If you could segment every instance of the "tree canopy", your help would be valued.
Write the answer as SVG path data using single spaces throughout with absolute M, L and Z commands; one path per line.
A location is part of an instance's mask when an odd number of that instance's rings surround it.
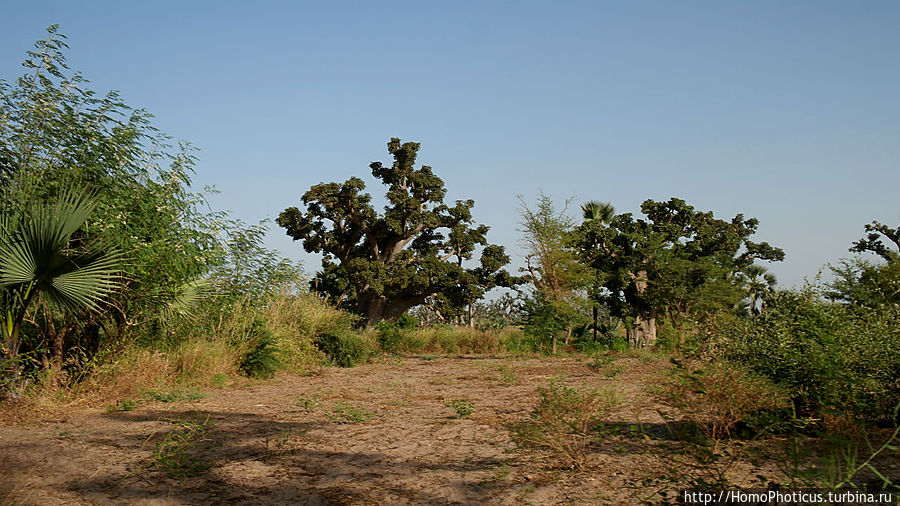
M 323 253 L 323 269 L 313 282 L 314 286 L 338 300 L 351 302 L 370 324 L 383 319 L 394 320 L 432 295 L 441 294 L 458 306 L 477 301 L 488 290 L 496 286 L 509 286 L 517 281 L 502 268 L 510 261 L 503 247 L 486 243 L 488 226 L 474 224 L 471 212 L 474 200 L 457 200 L 453 206 L 443 203 L 446 192 L 443 181 L 427 166 L 415 167 L 419 144 L 392 138 L 386 147 L 395 160 L 388 166 L 376 161 L 370 164 L 371 174 L 385 185 L 387 204 L 382 215 L 375 211 L 362 179 L 353 176 L 343 183 L 330 182 L 315 185 L 302 195 L 305 212 L 296 207 L 286 208 L 276 220 L 294 240 L 302 240 L 306 252 Z M 465 261 L 472 259 L 480 246 L 481 252 L 477 267 L 465 267 Z
M 625 319 L 629 340 L 636 346 L 652 346 L 656 339 L 658 318 L 667 312 L 670 321 L 703 309 L 736 304 L 743 296 L 734 274 L 753 264 L 754 260 L 783 260 L 783 251 L 764 242 L 758 244 L 748 239 L 757 230 L 758 220 L 738 214 L 730 222 L 714 218 L 712 212 L 697 211 L 681 199 L 673 198 L 666 202 L 647 200 L 640 206 L 647 219 L 634 218 L 630 213 L 617 215 L 607 223 L 600 220 L 587 220 L 578 228 L 578 246 L 583 259 L 597 272 L 599 288 L 593 295 L 598 300 L 608 305 L 613 315 Z
M 834 300 L 841 300 L 859 306 L 875 307 L 887 305 L 900 306 L 900 227 L 892 228 L 877 221 L 865 225 L 866 236 L 853 243 L 849 251 L 857 253 L 874 253 L 882 259 L 885 263 L 874 263 L 862 258 L 841 261 L 838 266 L 830 266 L 835 278 L 829 286 L 826 296 Z

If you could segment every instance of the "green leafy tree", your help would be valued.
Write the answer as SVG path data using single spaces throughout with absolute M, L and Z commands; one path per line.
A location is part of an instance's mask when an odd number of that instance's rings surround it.
M 67 188 L 100 188 L 92 213 L 75 235 L 87 243 L 99 242 L 129 254 L 123 267 L 124 288 L 111 294 L 107 304 L 87 318 L 78 318 L 51 305 L 32 305 L 22 332 L 29 338 L 29 350 L 39 355 L 49 341 L 63 341 L 91 356 L 109 343 L 124 342 L 147 329 L 185 295 L 186 286 L 207 274 L 223 255 L 218 236 L 222 214 L 208 212 L 204 195 L 190 191 L 195 156 L 189 145 L 171 146 L 168 138 L 153 127 L 149 112 L 128 107 L 114 91 L 99 96 L 80 73 L 69 71 L 65 61 L 66 40 L 55 25 L 49 28 L 47 39 L 36 42 L 23 64 L 25 72 L 13 82 L 0 79 L 0 199 L 6 208 L 20 213 L 34 204 L 51 206 Z
M 395 160 L 389 167 L 374 161 L 370 166 L 372 175 L 387 186 L 385 212 L 377 213 L 361 179 L 354 177 L 342 183 L 323 183 L 312 186 L 302 197 L 306 212 L 294 207 L 283 210 L 277 221 L 294 240 L 302 240 L 304 249 L 309 252 L 323 253 L 323 270 L 313 282 L 313 286 L 337 299 L 351 301 L 370 324 L 386 319 L 395 320 L 409 309 L 423 303 L 429 297 L 440 293 L 458 306 L 473 303 L 492 287 L 512 285 L 516 280 L 501 268 L 510 261 L 502 246 L 487 244 L 488 226 L 473 224 L 471 213 L 474 201 L 457 201 L 452 207 L 444 203 L 444 182 L 434 174 L 430 166 L 414 167 L 420 144 L 392 138 L 387 149 Z M 466 268 L 463 262 L 472 259 L 478 246 L 482 247 L 478 266 Z
M 526 272 L 534 288 L 534 293 L 524 306 L 526 313 L 526 331 L 549 342 L 552 353 L 557 352 L 557 333 L 565 332 L 565 345 L 568 345 L 576 326 L 582 326 L 587 323 L 590 306 L 586 291 L 591 281 L 591 272 L 579 259 L 577 253 L 571 246 L 571 233 L 575 225 L 574 219 L 566 215 L 567 206 L 558 212 L 549 197 L 542 194 L 538 198 L 535 208 L 531 208 L 523 201 L 520 208 L 521 224 L 524 236 Z
M 17 363 L 23 319 L 31 305 L 40 298 L 71 314 L 100 310 L 106 298 L 120 287 L 120 255 L 115 251 L 87 245 L 84 241 L 73 237 L 81 228 L 96 206 L 96 197 L 82 192 L 66 191 L 51 205 L 36 204 L 20 213 L 18 209 L 5 209 L 0 220 L 0 307 L 3 311 L 2 330 L 5 360 L 12 369 L 13 382 L 18 376 L 22 367 Z M 62 368 L 64 344 L 60 338 L 51 342 L 51 372 L 57 376 Z
M 833 300 L 844 301 L 854 305 L 872 307 L 889 306 L 900 307 L 900 226 L 893 229 L 874 220 L 865 226 L 867 236 L 853 243 L 849 251 L 857 253 L 874 253 L 882 259 L 884 263 L 875 263 L 862 258 L 841 261 L 838 266 L 831 266 L 831 270 L 835 277 L 834 281 L 827 287 L 826 296 Z
M 291 294 L 299 290 L 300 284 L 306 281 L 301 265 L 280 256 L 277 251 L 270 250 L 262 246 L 267 229 L 266 220 L 254 225 L 246 225 L 238 219 L 228 227 L 225 243 L 225 255 L 223 263 L 214 269 L 210 277 L 216 282 L 219 293 L 228 297 L 248 297 L 252 302 L 263 303 L 274 295 Z
M 663 316 L 680 326 L 690 315 L 736 304 L 742 297 L 733 275 L 752 264 L 754 260 L 782 260 L 784 255 L 783 251 L 768 244 L 751 242 L 748 238 L 756 231 L 758 220 L 737 215 L 730 222 L 714 218 L 712 212 L 700 212 L 676 197 L 666 202 L 646 201 L 640 206 L 647 219 L 636 219 L 629 213 L 617 215 L 608 224 L 593 220 L 584 222 L 579 228 L 577 243 L 582 257 L 597 273 L 600 290 L 594 295 L 598 300 L 608 305 L 613 315 L 624 319 L 630 343 L 634 346 L 652 346 L 656 343 L 658 318 Z

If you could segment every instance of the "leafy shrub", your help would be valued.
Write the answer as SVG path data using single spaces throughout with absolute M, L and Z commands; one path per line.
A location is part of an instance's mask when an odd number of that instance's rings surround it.
M 326 332 L 317 337 L 315 341 L 316 346 L 325 353 L 329 360 L 334 364 L 341 367 L 353 367 L 367 360 L 372 353 L 372 347 L 369 341 L 363 336 L 351 330 L 340 329 Z
M 464 418 L 474 413 L 474 404 L 470 401 L 459 399 L 445 401 L 445 406 L 451 408 L 455 414 L 454 418 Z
M 780 292 L 771 296 L 765 313 L 753 319 L 738 319 L 720 327 L 720 355 L 742 364 L 789 389 L 799 409 L 799 414 L 820 418 L 830 410 L 846 413 L 860 419 L 890 422 L 896 401 L 900 396 L 900 324 L 900 309 L 893 307 L 867 308 L 824 302 L 817 291 L 811 288 L 798 292 Z
M 384 352 L 391 353 L 397 353 L 404 351 L 402 346 L 404 339 L 408 332 L 406 328 L 401 327 L 398 323 L 394 322 L 382 321 L 377 324 L 376 328 L 378 344 Z
M 340 401 L 335 404 L 330 412 L 326 413 L 326 415 L 331 421 L 339 423 L 361 423 L 372 418 L 372 414 L 364 408 L 359 408 L 348 404 L 343 401 Z
M 213 463 L 207 454 L 212 448 L 221 444 L 214 436 L 215 425 L 213 420 L 207 419 L 203 421 L 180 420 L 172 421 L 177 426 L 165 436 L 156 446 L 152 455 L 154 467 L 172 477 L 181 479 L 200 475 L 212 467 Z
M 524 332 L 521 328 L 510 327 L 503 330 L 499 337 L 500 346 L 507 351 L 511 353 L 538 353 L 544 348 L 539 339 Z
M 715 441 L 731 436 L 737 425 L 748 420 L 750 416 L 758 412 L 784 407 L 787 403 L 787 395 L 769 380 L 751 372 L 737 364 L 723 362 L 701 363 L 683 363 L 673 360 L 677 366 L 669 370 L 669 376 L 664 380 L 661 390 L 662 397 L 677 408 L 696 424 L 705 435 Z
M 618 397 L 612 390 L 585 390 L 564 386 L 555 381 L 550 381 L 548 388 L 538 388 L 541 398 L 531 415 L 528 421 L 512 425 L 510 428 L 516 441 L 520 444 L 548 451 L 553 459 L 561 461 L 567 468 L 581 468 L 586 462 L 589 444 L 594 434 L 603 426 L 602 419 L 618 402 Z
M 260 320 L 255 320 L 251 335 L 251 348 L 243 355 L 239 368 L 242 373 L 249 377 L 264 379 L 273 377 L 278 370 L 282 368 L 280 357 L 282 352 L 278 346 L 272 334 Z
M 183 402 L 188 402 L 202 399 L 205 395 L 195 390 L 187 390 L 176 388 L 177 389 L 165 390 L 150 390 L 146 391 L 146 394 L 149 399 L 154 401 L 166 403 Z

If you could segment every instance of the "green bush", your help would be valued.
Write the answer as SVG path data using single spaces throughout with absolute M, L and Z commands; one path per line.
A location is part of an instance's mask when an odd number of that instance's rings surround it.
M 342 367 L 353 367 L 367 360 L 373 352 L 370 342 L 363 336 L 351 330 L 343 329 L 334 329 L 317 336 L 315 342 L 318 348 L 325 353 L 329 360 L 335 365 Z
M 895 307 L 865 308 L 823 301 L 816 290 L 809 288 L 799 292 L 781 292 L 773 295 L 767 303 L 767 311 L 756 318 L 737 318 L 728 325 L 720 325 L 721 353 L 728 359 L 743 364 L 789 389 L 801 414 L 819 417 L 830 411 L 838 411 L 860 419 L 889 422 L 900 393 L 900 310 Z
M 382 321 L 377 324 L 376 328 L 378 344 L 384 352 L 391 353 L 398 353 L 403 351 L 403 343 L 408 332 L 408 330 L 395 322 Z
M 239 368 L 242 373 L 249 377 L 265 379 L 273 377 L 277 371 L 283 367 L 281 359 L 282 351 L 277 345 L 276 339 L 260 320 L 255 320 L 251 332 L 251 348 L 242 356 Z

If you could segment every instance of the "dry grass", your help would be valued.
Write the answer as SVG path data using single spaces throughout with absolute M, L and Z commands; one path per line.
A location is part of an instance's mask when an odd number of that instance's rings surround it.
M 615 391 L 607 389 L 588 390 L 565 386 L 551 381 L 547 388 L 539 388 L 540 400 L 534 409 L 528 421 L 514 424 L 510 428 L 515 440 L 521 445 L 547 451 L 547 462 L 560 463 L 571 469 L 578 469 L 585 466 L 589 452 L 589 446 L 593 438 L 603 431 L 603 419 L 619 402 L 619 396 Z
M 447 326 L 443 327 L 425 327 L 414 330 L 405 340 L 405 348 L 412 352 L 423 352 L 439 354 L 495 354 L 501 351 L 500 341 L 496 333 L 479 331 L 473 328 L 461 326 L 452 327 Z
M 717 441 L 730 437 L 735 427 L 753 413 L 787 406 L 787 394 L 767 379 L 754 374 L 737 364 L 721 362 L 686 362 L 670 370 L 662 382 L 660 393 L 663 398 L 677 408 L 703 432 L 710 440 Z

